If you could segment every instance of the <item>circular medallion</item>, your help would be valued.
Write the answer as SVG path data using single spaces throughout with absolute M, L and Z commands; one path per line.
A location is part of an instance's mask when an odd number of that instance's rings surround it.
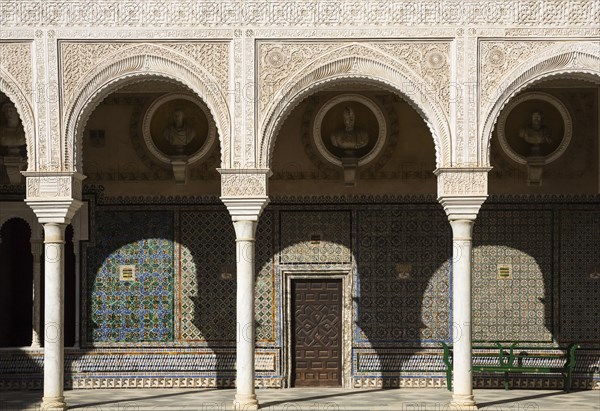
M 500 145 L 504 152 L 514 161 L 521 164 L 527 164 L 529 158 L 537 158 L 542 160 L 544 165 L 550 163 L 560 157 L 565 151 L 571 141 L 572 133 L 572 121 L 568 111 L 562 102 L 552 95 L 540 92 L 530 92 L 521 95 L 512 100 L 504 109 L 499 117 L 497 130 Z
M 385 117 L 377 104 L 365 96 L 356 94 L 344 94 L 335 97 L 326 102 L 317 113 L 313 125 L 313 140 L 316 148 L 323 158 L 332 164 L 342 167 L 343 163 L 342 159 L 350 156 L 358 159 L 358 166 L 362 166 L 371 162 L 378 156 L 384 146 L 387 134 Z
M 204 157 L 211 149 L 216 139 L 216 128 L 206 105 L 197 97 L 184 94 L 169 94 L 159 98 L 150 105 L 143 118 L 143 135 L 144 141 L 150 152 L 160 161 L 169 164 L 175 159 L 185 158 L 188 164 L 195 163 Z

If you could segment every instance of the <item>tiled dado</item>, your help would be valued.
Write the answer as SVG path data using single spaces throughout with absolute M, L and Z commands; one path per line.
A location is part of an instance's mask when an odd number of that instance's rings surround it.
M 412 349 L 353 349 L 352 384 L 354 388 L 427 388 L 446 387 L 445 374 L 445 367 L 441 350 L 422 348 Z M 600 350 L 583 350 L 577 352 L 575 365 L 573 386 L 578 389 L 600 389 Z M 510 384 L 515 388 L 554 389 L 563 389 L 563 380 L 561 375 L 521 374 L 510 374 Z M 503 388 L 503 374 L 486 374 L 476 373 L 474 377 L 474 383 L 477 388 Z M 549 358 L 539 366 L 560 366 L 565 362 Z M 473 361 L 476 365 L 485 359 L 477 354 L 486 350 L 480 350 L 473 353 Z
M 70 350 L 65 353 L 65 383 L 67 387 L 80 388 L 116 388 L 221 387 L 235 386 L 235 349 L 183 349 L 176 350 L 160 349 L 122 350 L 116 349 L 84 350 Z M 7 351 L 0 352 L 0 389 L 34 389 L 41 388 L 43 360 L 43 351 Z M 257 349 L 255 357 L 257 385 L 264 387 L 282 387 L 279 350 Z

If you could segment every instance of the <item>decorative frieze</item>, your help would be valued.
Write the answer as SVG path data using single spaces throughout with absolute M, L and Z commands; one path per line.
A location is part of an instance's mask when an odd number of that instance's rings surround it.
M 336 3 L 323 0 L 307 2 L 274 1 L 250 2 L 239 0 L 197 2 L 192 0 L 141 2 L 134 0 L 107 0 L 92 3 L 81 1 L 57 1 L 45 3 L 34 1 L 4 0 L 1 4 L 0 25 L 4 27 L 25 26 L 75 26 L 84 27 L 93 24 L 100 27 L 216 27 L 226 25 L 268 27 L 285 25 L 294 26 L 334 27 L 359 25 L 385 27 L 398 25 L 427 27 L 452 25 L 461 26 L 477 24 L 487 26 L 559 26 L 589 27 L 598 23 L 600 14 L 600 6 L 593 0 L 566 2 L 559 0 L 547 0 L 543 2 L 530 0 L 517 2 L 506 0 L 465 2 L 458 0 L 417 3 L 409 0 L 397 1 L 378 0 L 366 2 L 358 0 Z

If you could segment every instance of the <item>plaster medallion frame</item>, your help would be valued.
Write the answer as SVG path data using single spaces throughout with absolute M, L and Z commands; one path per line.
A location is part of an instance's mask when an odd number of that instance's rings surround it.
M 342 280 L 342 332 L 341 351 L 342 355 L 341 362 L 341 388 L 352 388 L 352 332 L 353 300 L 353 281 L 352 268 L 346 268 L 310 269 L 302 268 L 294 269 L 282 268 L 282 282 L 283 316 L 282 320 L 283 330 L 283 370 L 282 375 L 285 380 L 283 385 L 287 388 L 291 388 L 293 364 L 292 329 L 292 281 L 297 280 Z
M 549 94 L 541 92 L 527 92 L 513 99 L 503 110 L 498 120 L 498 128 L 497 130 L 499 143 L 503 151 L 514 161 L 520 164 L 524 165 L 528 164 L 527 157 L 515 152 L 507 140 L 505 133 L 505 129 L 507 120 L 512 111 L 520 104 L 527 101 L 536 100 L 540 100 L 549 103 L 560 113 L 564 126 L 564 133 L 560 143 L 554 151 L 547 155 L 542 157 L 544 165 L 551 163 L 560 157 L 566 150 L 570 143 L 572 136 L 572 120 L 567 108 L 559 99 Z
M 365 105 L 373 114 L 378 122 L 379 131 L 375 145 L 370 151 L 358 160 L 358 166 L 363 166 L 373 161 L 381 152 L 385 144 L 387 137 L 387 124 L 386 119 L 381 109 L 374 101 L 367 97 L 359 94 L 347 93 L 332 98 L 325 103 L 318 111 L 313 122 L 312 135 L 313 141 L 320 155 L 331 164 L 341 167 L 343 167 L 342 160 L 330 152 L 325 145 L 321 133 L 321 129 L 323 120 L 327 113 L 335 106 L 341 103 L 348 102 L 355 102 Z
M 157 148 L 152 138 L 151 131 L 151 120 L 158 109 L 165 103 L 179 99 L 186 100 L 191 102 L 201 109 L 207 120 L 208 128 L 206 139 L 198 151 L 187 159 L 187 164 L 192 165 L 201 160 L 211 151 L 216 139 L 216 126 L 208 108 L 201 99 L 191 95 L 179 93 L 170 93 L 156 99 L 149 107 L 144 114 L 142 122 L 142 135 L 146 146 L 154 157 L 164 163 L 171 165 L 173 158 Z

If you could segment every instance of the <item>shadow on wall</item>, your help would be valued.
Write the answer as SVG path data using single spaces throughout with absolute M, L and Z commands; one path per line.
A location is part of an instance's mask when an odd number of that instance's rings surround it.
M 350 206 L 346 211 L 338 207 L 326 211 L 321 207 L 304 206 L 302 211 L 285 210 L 280 212 L 281 250 L 279 256 L 279 271 L 292 270 L 296 267 L 321 273 L 325 278 L 328 268 L 353 271 L 351 344 L 352 348 L 352 386 L 373 386 L 374 380 L 376 385 L 387 387 L 400 386 L 400 376 L 409 376 L 422 371 L 442 370 L 444 366 L 431 355 L 421 355 L 421 347 L 433 347 L 439 349 L 439 342 L 450 340 L 450 275 L 451 235 L 446 216 L 437 203 L 417 205 Z M 297 361 L 292 353 L 292 369 Z M 320 238 L 319 246 L 312 239 Z M 320 281 L 316 275 L 314 281 Z

